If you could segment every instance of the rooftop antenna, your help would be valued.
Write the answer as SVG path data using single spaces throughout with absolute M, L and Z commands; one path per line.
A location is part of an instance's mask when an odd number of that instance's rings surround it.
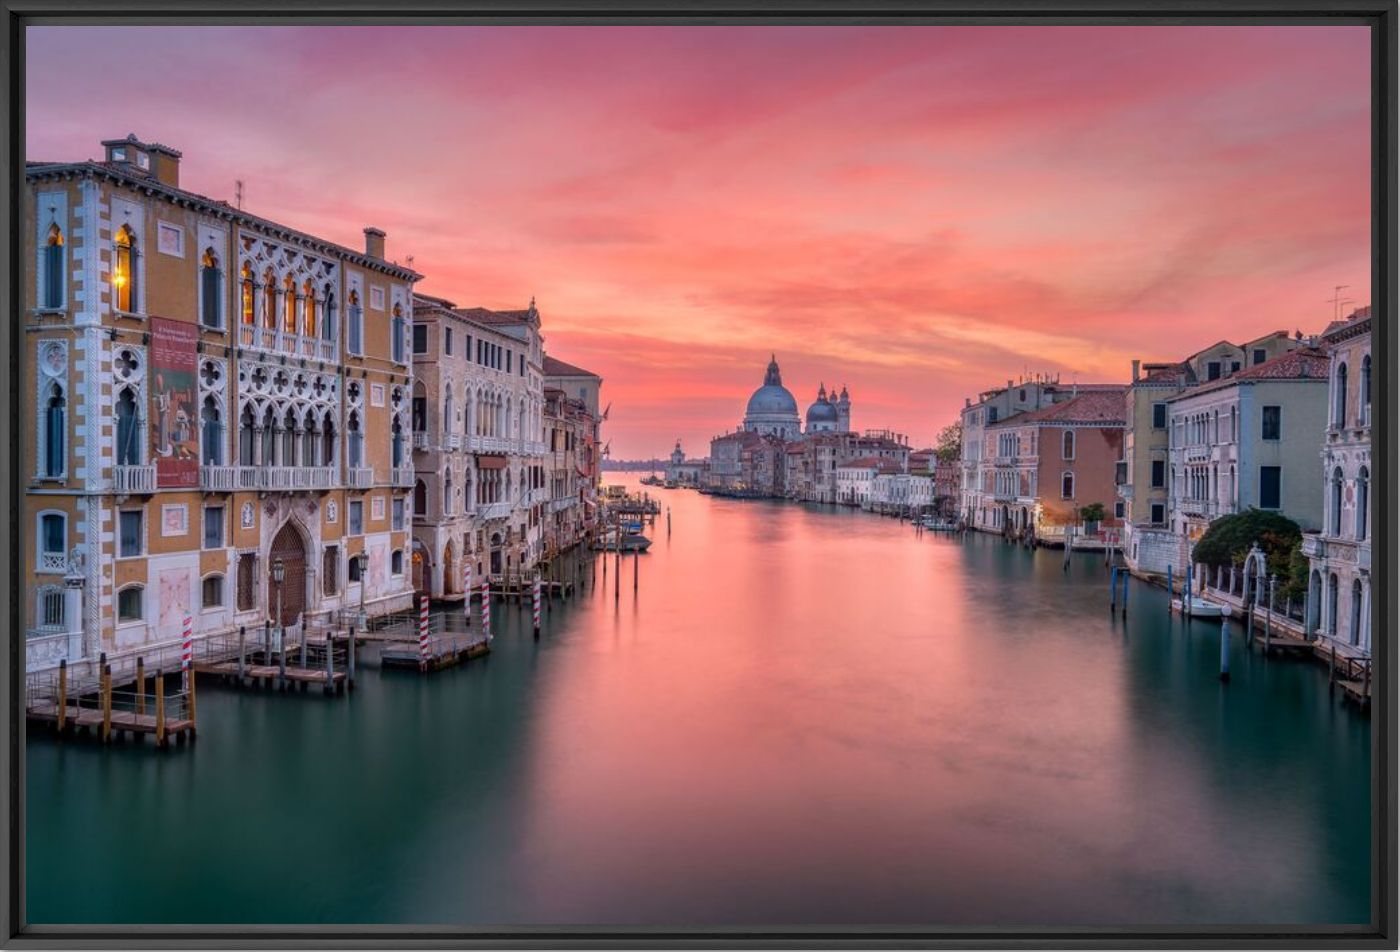
M 1334 286 L 1334 297 L 1330 300 L 1334 305 L 1334 320 L 1340 320 L 1342 306 L 1353 302 L 1353 299 L 1347 298 L 1343 298 L 1341 291 L 1349 288 L 1349 285 Z
M 243 201 L 244 183 L 242 179 L 237 179 L 235 183 L 235 204 L 237 209 L 242 210 Z
M 412 269 L 414 264 L 415 259 L 415 255 L 408 255 L 405 260 L 405 264 L 407 268 Z

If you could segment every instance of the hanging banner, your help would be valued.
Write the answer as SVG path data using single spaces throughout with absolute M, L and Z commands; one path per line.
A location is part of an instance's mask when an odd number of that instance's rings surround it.
M 157 488 L 197 488 L 199 483 L 199 464 L 196 362 L 197 329 L 194 324 L 152 317 L 150 347 L 151 410 L 150 415 L 151 458 L 157 464 Z

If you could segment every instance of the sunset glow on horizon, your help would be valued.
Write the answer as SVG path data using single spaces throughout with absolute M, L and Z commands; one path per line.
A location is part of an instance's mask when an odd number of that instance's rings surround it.
M 1242 341 L 1276 330 L 1318 332 L 1332 319 L 1334 285 L 1358 305 L 1371 303 L 1370 34 L 1363 26 L 1183 27 L 62 27 L 28 30 L 26 155 L 32 162 L 99 158 L 100 140 L 132 134 L 182 151 L 181 187 L 229 202 L 243 179 L 245 210 L 358 249 L 369 224 L 387 231 L 388 255 L 426 275 L 417 289 L 468 306 L 517 309 L 536 297 L 549 354 L 602 375 L 613 458 L 665 456 L 678 437 L 692 457 L 707 455 L 709 438 L 736 427 L 773 351 L 803 413 L 820 385 L 850 388 L 855 428 L 891 428 L 926 446 L 972 394 L 1027 372 L 1126 383 L 1132 359 L 1174 360 L 1223 338 Z

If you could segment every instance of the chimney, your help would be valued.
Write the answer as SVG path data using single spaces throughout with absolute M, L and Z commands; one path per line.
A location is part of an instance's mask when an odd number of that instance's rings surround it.
M 157 181 L 175 188 L 179 188 L 179 168 L 181 153 L 175 150 L 160 144 L 150 144 L 149 149 L 152 175 Z
M 1140 375 L 1141 361 L 1135 358 L 1132 362 L 1132 382 L 1138 382 Z
M 385 232 L 375 227 L 366 227 L 364 231 L 365 239 L 365 253 L 367 257 L 383 260 L 385 249 Z

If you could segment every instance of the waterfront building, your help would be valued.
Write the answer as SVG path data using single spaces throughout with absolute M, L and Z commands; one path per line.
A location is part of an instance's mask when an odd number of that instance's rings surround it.
M 589 536 L 598 526 L 598 498 L 603 450 L 600 427 L 607 416 L 607 408 L 600 409 L 603 379 L 600 375 L 546 354 L 543 361 L 544 387 L 562 392 L 569 403 L 566 409 L 572 434 L 574 466 L 577 471 L 576 485 L 582 505 L 575 517 L 566 516 L 564 522 L 575 521 L 582 536 Z M 556 550 L 561 547 L 567 548 L 569 535 L 561 526 L 556 526 Z
M 1320 530 L 1304 535 L 1303 550 L 1311 562 L 1306 614 L 1306 631 L 1336 643 L 1341 651 L 1369 657 L 1371 653 L 1370 603 L 1371 599 L 1371 524 L 1372 520 L 1371 393 L 1372 387 L 1371 310 L 1368 306 L 1329 326 L 1317 342 L 1328 354 L 1327 414 L 1321 453 L 1322 513 Z
M 829 397 L 823 383 L 819 385 L 817 398 L 809 407 L 806 414 L 806 434 L 850 432 L 850 397 L 844 385 L 839 396 L 833 391 Z
M 837 502 L 844 505 L 869 508 L 873 500 L 876 477 L 882 474 L 893 475 L 900 472 L 900 466 L 892 461 L 873 456 L 844 461 L 836 466 L 837 491 Z
M 884 463 L 872 482 L 869 502 L 866 508 L 885 513 L 914 514 L 926 512 L 932 509 L 934 502 L 934 482 L 931 473 L 891 472 L 892 464 Z
M 1045 542 L 1062 543 L 1068 530 L 1085 526 L 1081 510 L 1096 503 L 1106 509 L 1100 526 L 1117 526 L 1113 511 L 1115 465 L 1121 455 L 1125 410 L 1125 387 L 1097 385 L 1070 393 L 1067 399 L 1036 410 L 1029 410 L 985 426 L 982 458 L 986 463 L 981 493 L 996 505 L 985 525 L 995 530 Z
M 459 307 L 444 298 L 417 295 L 413 302 L 413 353 L 417 375 L 412 394 L 412 444 L 416 477 L 413 488 L 413 574 L 415 590 L 439 598 L 461 597 L 464 580 L 463 564 L 471 562 L 475 578 L 529 570 L 542 552 L 544 514 L 549 500 L 543 432 L 543 344 L 540 316 L 533 302 L 524 310 L 504 311 Z
M 704 483 L 709 467 L 709 459 L 688 460 L 678 439 L 672 452 L 670 459 L 665 468 L 665 477 L 667 481 L 673 481 L 684 486 L 698 486 Z
M 1309 531 L 1321 529 L 1323 481 L 1317 459 L 1319 436 L 1327 426 L 1328 354 L 1307 345 L 1233 373 L 1203 382 L 1166 398 L 1168 425 L 1167 485 L 1167 520 L 1172 537 L 1166 552 L 1154 556 L 1178 567 L 1187 565 L 1191 549 L 1214 519 L 1253 508 L 1281 512 Z M 1141 538 L 1135 558 L 1143 560 Z
M 1301 346 L 1301 334 L 1291 338 L 1284 330 L 1238 345 L 1222 340 L 1178 362 L 1145 363 L 1134 359 L 1127 397 L 1127 425 L 1124 441 L 1124 455 L 1118 473 L 1119 514 L 1123 517 L 1123 550 L 1126 563 L 1135 571 L 1164 575 L 1168 564 L 1180 564 L 1179 546 L 1168 521 L 1167 471 L 1169 466 L 1167 399 L 1193 386 L 1226 377 L 1279 356 Z
M 25 612 L 29 669 L 177 642 L 188 614 L 197 638 L 275 622 L 294 625 L 328 619 L 343 609 L 380 613 L 409 606 L 412 596 L 405 513 L 413 477 L 406 444 L 413 369 L 407 345 L 415 272 L 385 258 L 385 232 L 367 227 L 361 252 L 179 187 L 181 152 L 130 136 L 104 142 L 102 161 L 28 163 L 26 168 L 23 385 L 35 400 L 35 427 L 24 427 L 25 517 L 35 533 L 20 570 L 32 582 Z
M 1082 392 L 1119 385 L 1105 384 L 1062 385 L 1057 376 L 1039 375 L 1018 381 L 1008 380 L 1005 386 L 992 388 L 981 392 L 975 400 L 967 397 L 961 416 L 962 433 L 960 475 L 957 509 L 960 516 L 970 527 L 989 532 L 1005 532 L 1006 503 L 987 487 L 996 486 L 995 463 L 985 454 L 987 429 L 1019 413 L 1042 409 L 1071 398 Z
M 548 450 L 546 475 L 548 490 L 548 507 L 545 519 L 543 556 L 550 559 L 583 541 L 595 524 L 597 480 L 596 421 L 583 399 L 571 397 L 563 390 L 546 386 L 544 410 L 545 442 Z

